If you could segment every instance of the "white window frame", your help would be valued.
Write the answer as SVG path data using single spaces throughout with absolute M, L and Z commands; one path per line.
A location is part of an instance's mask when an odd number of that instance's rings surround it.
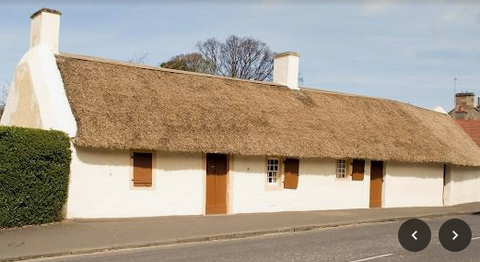
M 268 157 L 266 163 L 266 184 L 269 186 L 276 186 L 280 185 L 281 179 L 281 164 L 282 162 L 280 158 L 270 157 Z M 271 164 L 271 161 L 276 161 L 276 170 L 273 168 L 275 165 Z M 270 178 L 274 178 L 274 181 L 270 182 Z M 270 175 L 272 174 L 275 173 L 275 178 Z
M 349 159 L 337 159 L 335 162 L 335 172 L 336 178 L 340 179 L 344 179 L 349 177 L 349 167 L 350 163 Z

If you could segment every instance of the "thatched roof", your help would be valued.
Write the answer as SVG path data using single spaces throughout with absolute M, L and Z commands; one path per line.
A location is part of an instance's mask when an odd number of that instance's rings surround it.
M 342 158 L 346 157 L 388 161 L 445 163 L 463 165 L 480 166 L 480 150 L 468 135 L 447 115 L 395 101 L 309 89 L 291 90 L 284 86 L 271 83 L 240 80 L 122 63 L 80 56 L 63 54 L 57 56 L 57 61 L 71 106 L 78 125 L 78 132 L 73 142 L 78 146 L 111 149 L 140 149 L 185 152 L 204 152 L 249 155 L 268 155 L 298 157 Z

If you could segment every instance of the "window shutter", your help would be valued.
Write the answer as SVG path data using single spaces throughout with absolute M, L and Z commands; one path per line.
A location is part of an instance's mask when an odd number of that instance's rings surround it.
M 288 159 L 288 157 L 285 161 L 285 173 L 284 188 L 291 189 L 297 189 L 298 185 L 299 173 L 299 160 L 297 159 Z
M 152 154 L 150 153 L 134 153 L 133 157 L 134 167 L 134 174 L 133 178 L 134 186 L 137 187 L 151 187 L 152 185 Z
M 352 180 L 355 181 L 362 181 L 364 180 L 365 166 L 365 160 L 355 159 L 353 161 Z

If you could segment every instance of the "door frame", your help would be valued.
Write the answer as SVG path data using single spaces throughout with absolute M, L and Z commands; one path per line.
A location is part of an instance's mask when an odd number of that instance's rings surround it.
M 216 154 L 214 153 L 203 153 L 202 155 L 203 185 L 204 190 L 203 195 L 203 215 L 220 215 L 231 214 L 231 210 L 230 209 L 231 205 L 230 200 L 231 202 L 230 194 L 231 190 L 230 181 L 230 174 L 231 168 L 233 165 L 233 156 L 228 154 L 221 154 L 226 156 L 226 209 L 226 213 L 224 214 L 207 214 L 207 155 L 210 154 Z
M 383 161 L 370 161 L 370 170 L 369 189 L 369 208 L 383 208 L 384 204 L 384 193 L 385 185 L 384 187 L 385 169 L 386 171 L 385 162 Z M 373 207 L 371 206 L 372 192 L 372 173 L 373 163 L 375 162 L 379 162 L 382 164 L 381 173 L 381 179 L 380 191 L 381 189 L 380 196 L 380 206 L 378 207 Z

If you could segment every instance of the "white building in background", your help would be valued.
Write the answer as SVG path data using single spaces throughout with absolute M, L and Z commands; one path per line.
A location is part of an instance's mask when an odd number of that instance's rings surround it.
M 60 11 L 42 9 L 32 15 L 31 47 L 18 64 L 1 123 L 3 125 L 62 130 L 72 138 L 72 159 L 68 202 L 66 210 L 68 218 L 99 218 L 218 214 L 386 207 L 438 206 L 480 201 L 480 150 L 467 134 L 447 115 L 390 100 L 298 87 L 299 55 L 293 52 L 281 53 L 275 58 L 273 83 L 242 80 L 125 63 L 92 57 L 61 53 L 58 48 Z

